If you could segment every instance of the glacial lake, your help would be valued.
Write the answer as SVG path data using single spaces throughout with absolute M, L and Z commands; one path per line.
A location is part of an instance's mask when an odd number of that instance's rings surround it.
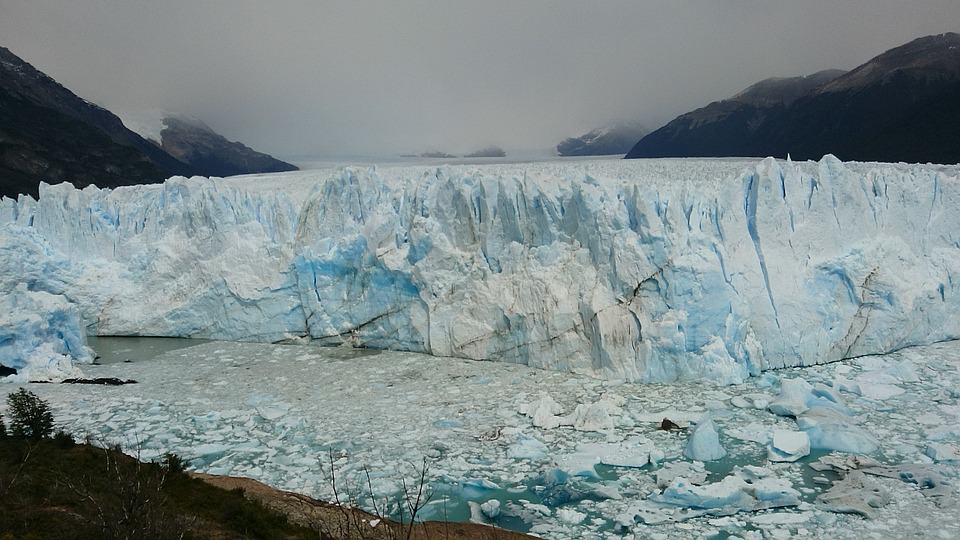
M 377 500 L 395 499 L 403 480 L 413 486 L 418 468 L 426 460 L 433 497 L 419 515 L 423 519 L 459 521 L 474 520 L 550 538 L 575 538 L 614 535 L 625 514 L 657 492 L 657 471 L 692 463 L 682 456 L 689 432 L 657 429 L 664 416 L 684 425 L 709 415 L 715 422 L 727 457 L 695 466 L 713 484 L 744 466 L 760 467 L 800 492 L 800 505 L 721 517 L 703 516 L 672 524 L 631 526 L 637 536 L 723 537 L 754 532 L 858 537 L 867 531 L 894 538 L 935 523 L 960 538 L 958 493 L 935 506 L 913 485 L 894 479 L 877 480 L 892 500 L 873 520 L 823 511 L 814 501 L 837 476 L 812 470 L 808 465 L 826 453 L 818 450 L 794 463 L 769 463 L 764 438 L 776 429 L 797 430 L 795 420 L 767 412 L 764 404 L 775 398 L 781 378 L 802 378 L 813 384 L 875 376 L 886 368 L 909 361 L 920 380 L 894 384 L 905 392 L 880 400 L 844 393 L 842 397 L 862 427 L 880 442 L 876 459 L 888 464 L 929 462 L 924 453 L 929 437 L 952 437 L 960 411 L 955 389 L 960 387 L 960 343 L 946 343 L 826 365 L 776 371 L 735 386 L 627 384 L 497 362 L 478 362 L 401 352 L 321 347 L 308 344 L 257 344 L 169 338 L 105 337 L 89 339 L 100 357 L 98 365 L 81 366 L 85 376 L 131 378 L 139 383 L 115 387 L 38 384 L 29 387 L 52 404 L 58 423 L 81 438 L 119 444 L 149 460 L 170 450 L 183 456 L 196 471 L 253 478 L 278 488 L 332 500 L 328 462 L 332 457 L 341 493 L 353 490 L 361 505 L 370 507 L 366 470 Z M 547 395 L 557 402 L 565 415 L 614 394 L 623 400 L 612 429 L 584 432 L 570 427 L 538 428 L 519 409 Z M 591 463 L 591 449 L 622 446 L 627 449 L 648 442 L 662 456 L 655 465 L 628 467 Z M 501 512 L 494 519 L 484 516 L 479 505 L 498 500 Z

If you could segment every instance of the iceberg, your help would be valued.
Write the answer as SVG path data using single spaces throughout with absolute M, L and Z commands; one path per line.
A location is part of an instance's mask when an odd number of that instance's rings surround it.
M 702 419 L 696 426 L 692 432 L 687 442 L 683 455 L 689 459 L 700 461 L 713 461 L 723 458 L 727 453 L 719 441 L 719 435 L 715 424 L 712 419 Z
M 76 189 L 69 184 L 40 185 L 39 198 L 0 199 L 0 294 L 9 295 L 18 287 L 63 297 L 78 309 L 82 330 L 91 335 L 173 336 L 268 342 L 306 337 L 322 344 L 343 344 L 514 363 L 617 380 L 655 382 L 702 380 L 731 385 L 767 369 L 827 362 L 960 337 L 960 249 L 960 185 L 957 167 L 843 162 L 829 155 L 819 162 L 699 160 L 589 161 L 475 166 L 348 168 L 230 179 L 174 177 L 159 185 Z
M 773 432 L 772 439 L 767 448 L 768 454 L 768 459 L 773 462 L 793 462 L 809 454 L 811 449 L 809 437 L 805 432 L 799 431 L 777 430 Z

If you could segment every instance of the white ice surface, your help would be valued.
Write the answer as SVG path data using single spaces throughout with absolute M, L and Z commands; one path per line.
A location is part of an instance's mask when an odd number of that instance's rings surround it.
M 74 364 L 90 363 L 93 358 L 90 350 L 86 345 L 86 334 L 81 324 L 78 308 L 61 296 L 39 291 L 29 291 L 26 284 L 21 284 L 0 296 L 0 365 L 15 369 L 17 373 L 5 378 L 10 382 L 45 381 L 58 381 L 68 377 L 76 377 L 80 373 Z
M 691 486 L 717 484 L 741 466 L 763 466 L 774 479 L 801 493 L 799 506 L 777 513 L 739 513 L 730 517 L 688 516 L 695 509 L 659 503 L 643 515 L 666 522 L 662 525 L 629 524 L 628 537 L 700 538 L 719 532 L 744 537 L 759 528 L 765 537 L 798 536 L 845 538 L 909 536 L 918 532 L 960 537 L 960 463 L 943 461 L 950 483 L 946 498 L 931 499 L 920 487 L 897 478 L 877 478 L 892 500 L 870 520 L 830 513 L 817 506 L 815 497 L 831 485 L 814 483 L 809 463 L 825 452 L 818 450 L 794 463 L 768 463 L 766 434 L 797 429 L 797 421 L 759 408 L 733 406 L 734 399 L 759 400 L 779 394 L 780 379 L 804 379 L 815 389 L 841 375 L 851 379 L 911 362 L 918 378 L 894 382 L 906 391 L 881 402 L 842 391 L 843 401 L 860 429 L 874 436 L 879 448 L 873 457 L 885 464 L 930 464 L 930 453 L 944 460 L 960 441 L 960 343 L 901 350 L 889 356 L 779 371 L 722 389 L 693 384 L 661 385 L 625 384 L 501 363 L 482 363 L 408 353 L 357 351 L 296 346 L 215 342 L 165 353 L 152 360 L 142 360 L 132 352 L 122 354 L 134 362 L 81 367 L 86 375 L 137 379 L 140 384 L 117 387 L 30 385 L 30 389 L 51 402 L 58 422 L 81 437 L 142 447 L 141 456 L 150 459 L 165 451 L 180 453 L 201 471 L 252 477 L 278 487 L 328 499 L 333 497 L 320 464 L 333 449 L 339 476 L 347 484 L 365 467 L 374 472 L 374 488 L 383 493 L 398 489 L 400 477 L 412 478 L 410 464 L 429 458 L 431 482 L 441 490 L 427 514 L 441 520 L 444 511 L 469 520 L 464 499 L 480 505 L 494 499 L 502 502 L 496 524 L 523 521 L 546 537 L 560 539 L 607 535 L 637 503 L 660 495 L 679 476 Z M 622 395 L 621 409 L 635 421 L 604 432 L 577 431 L 571 425 L 542 429 L 517 409 L 541 398 L 545 388 L 562 412 Z M 709 412 L 729 453 L 724 459 L 703 465 L 682 458 L 688 433 L 656 429 L 664 416 L 693 422 Z M 561 468 L 580 459 L 594 474 L 568 478 Z M 722 485 L 749 495 L 742 509 L 750 510 L 757 496 L 734 479 Z M 639 466 L 648 443 L 660 454 L 653 464 Z M 578 524 L 560 518 L 560 508 L 587 515 Z M 671 491 L 673 502 L 706 504 Z
M 727 385 L 768 368 L 813 364 L 960 337 L 960 211 L 960 184 L 955 167 L 845 163 L 828 156 L 818 163 L 720 160 L 589 161 L 478 166 L 347 168 L 232 179 L 174 178 L 161 185 L 76 190 L 67 184 L 40 187 L 40 199 L 0 200 L 0 293 L 20 285 L 65 297 L 78 306 L 91 334 L 185 336 L 269 342 L 295 336 L 474 359 L 498 360 L 613 379 L 636 381 L 709 380 Z M 891 383 L 864 381 L 868 394 L 880 399 L 895 397 L 873 385 Z

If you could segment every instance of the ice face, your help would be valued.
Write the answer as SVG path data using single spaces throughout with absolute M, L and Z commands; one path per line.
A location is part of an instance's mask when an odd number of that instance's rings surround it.
M 81 327 L 78 309 L 62 296 L 27 290 L 26 284 L 21 284 L 0 297 L 0 365 L 15 369 L 17 373 L 6 378 L 14 382 L 43 381 L 56 381 L 68 377 L 78 376 L 79 372 L 73 365 L 75 363 L 88 363 L 92 361 L 91 350 L 86 346 L 85 333 Z
M 69 185 L 41 186 L 39 199 L 0 200 L 0 291 L 7 293 L 17 286 L 64 296 L 79 308 L 86 330 L 91 334 L 181 336 L 263 342 L 304 335 L 319 341 L 515 363 L 627 381 L 707 380 L 729 385 L 768 368 L 814 364 L 960 337 L 960 281 L 953 277 L 960 267 L 957 168 L 843 163 L 829 155 L 818 163 L 659 160 L 337 170 L 231 180 L 174 178 L 161 185 L 76 190 Z M 866 390 L 882 393 L 876 382 L 864 381 Z

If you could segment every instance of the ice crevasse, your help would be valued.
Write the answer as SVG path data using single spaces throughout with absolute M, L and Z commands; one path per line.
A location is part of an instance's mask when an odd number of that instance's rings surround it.
M 0 292 L 6 297 L 44 292 L 76 307 L 82 327 L 89 334 L 203 337 L 229 340 L 276 341 L 304 335 L 327 345 L 345 343 L 482 360 L 499 360 L 614 379 L 657 382 L 699 379 L 731 384 L 765 369 L 819 363 L 960 337 L 960 183 L 956 167 L 844 163 L 828 155 L 818 162 L 690 160 L 654 160 L 441 167 L 351 168 L 249 179 L 172 178 L 160 185 L 77 190 L 69 184 L 41 185 L 40 197 L 0 200 Z M 24 365 L 22 348 L 0 348 L 0 364 L 15 367 Z

